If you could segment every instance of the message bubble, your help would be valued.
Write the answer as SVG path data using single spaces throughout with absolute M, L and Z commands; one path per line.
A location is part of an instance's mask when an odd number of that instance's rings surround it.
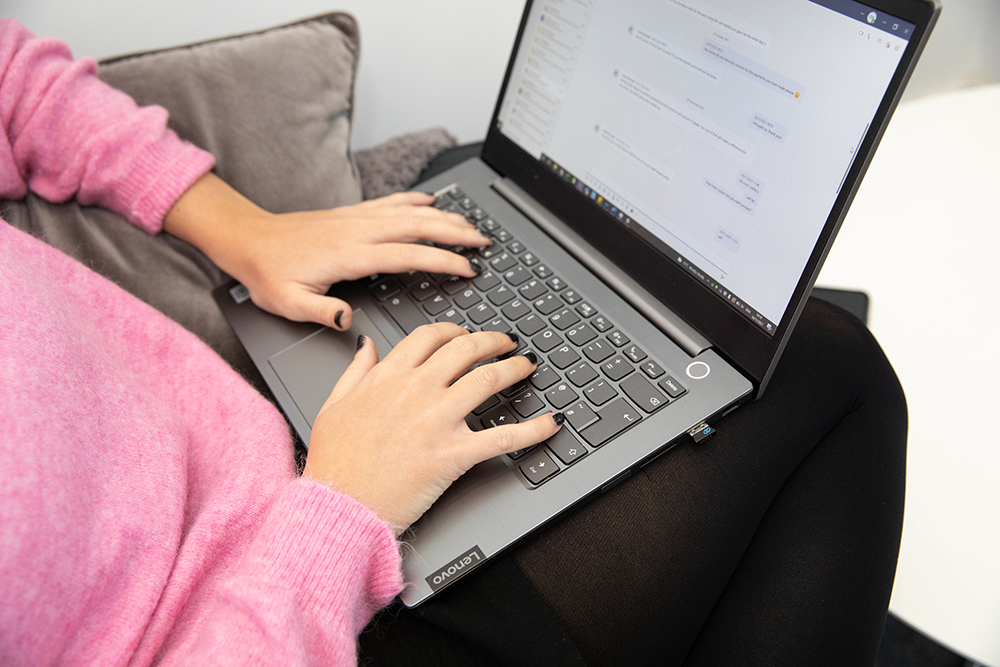
M 692 54 L 668 42 L 648 33 L 638 28 L 630 29 L 636 41 L 649 47 L 663 56 L 682 66 L 686 67 L 710 81 L 715 82 L 720 78 L 713 68 L 707 63 L 695 61 L 702 60 Z
M 600 127 L 601 138 L 628 156 L 637 164 L 645 168 L 648 172 L 669 184 L 674 176 L 674 171 L 659 162 L 646 152 L 634 146 L 629 142 L 611 130 Z
M 715 240 L 721 245 L 734 253 L 738 251 L 741 243 L 741 240 L 735 235 L 722 227 L 719 227 L 715 235 Z
M 703 183 L 710 190 L 730 202 L 749 215 L 753 215 L 758 201 L 758 197 L 745 189 L 741 192 L 733 192 L 719 185 L 707 177 Z
M 750 175 L 745 171 L 741 171 L 736 183 L 743 188 L 753 200 L 753 205 L 755 206 L 764 188 L 764 184 L 754 177 Z
M 705 40 L 702 52 L 717 59 L 729 67 L 744 74 L 752 79 L 782 95 L 792 99 L 798 99 L 805 90 L 804 86 L 764 66 L 741 54 L 709 40 Z
M 756 146 L 747 143 L 715 123 L 692 111 L 686 110 L 678 103 L 660 91 L 639 81 L 626 73 L 622 72 L 618 76 L 620 89 L 648 106 L 715 148 L 744 164 L 750 163 L 756 151 Z
M 787 128 L 775 122 L 768 119 L 760 114 L 755 112 L 752 116 L 749 125 L 756 130 L 765 135 L 783 144 L 788 132 Z
M 735 37 L 757 47 L 766 48 L 770 42 L 772 37 L 771 33 L 727 13 L 715 7 L 697 0 L 664 0 L 665 3 L 699 18 L 719 30 L 723 38 Z

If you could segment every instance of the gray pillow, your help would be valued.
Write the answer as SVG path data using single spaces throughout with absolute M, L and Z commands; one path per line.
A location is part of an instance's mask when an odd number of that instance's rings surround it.
M 332 207 L 360 202 L 362 190 L 349 149 L 354 80 L 360 47 L 355 19 L 344 13 L 334 13 L 275 28 L 191 45 L 115 58 L 101 64 L 100 77 L 133 96 L 141 104 L 159 104 L 170 112 L 170 126 L 182 136 L 216 155 L 218 174 L 259 205 L 274 212 Z M 53 205 L 31 194 L 25 200 L 0 202 L 0 214 L 7 222 L 47 242 L 104 275 L 198 335 L 248 378 L 256 378 L 254 369 L 211 298 L 210 290 L 227 278 L 194 247 L 164 233 L 154 238 L 108 210 L 71 203 Z

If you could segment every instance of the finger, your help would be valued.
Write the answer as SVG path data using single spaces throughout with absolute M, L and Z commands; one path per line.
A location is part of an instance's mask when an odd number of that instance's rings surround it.
M 413 191 L 395 193 L 364 202 L 358 206 L 370 207 L 391 206 L 429 206 L 433 204 L 436 199 L 431 195 L 426 193 Z
M 414 270 L 460 276 L 468 278 L 476 277 L 481 271 L 481 265 L 474 266 L 468 258 L 444 249 L 412 243 L 385 243 L 366 247 L 359 250 L 358 267 L 358 275 L 369 275 L 377 273 L 403 273 Z
M 468 331 L 462 327 L 449 322 L 442 322 L 419 326 L 395 346 L 386 356 L 384 361 L 385 365 L 413 368 L 420 366 L 438 350 L 457 337 L 470 335 Z
M 467 372 L 469 368 L 478 363 L 511 353 L 515 350 L 518 342 L 518 334 L 493 332 L 478 332 L 465 336 L 457 337 L 431 355 L 424 365 L 427 372 L 443 380 L 446 386 L 452 385 L 456 380 Z M 484 386 L 492 386 L 494 377 L 501 382 L 511 374 L 510 369 L 493 370 L 487 369 L 478 374 L 478 381 Z M 488 394 L 482 394 L 480 401 L 484 400 Z M 465 386 L 471 390 L 475 386 L 470 384 Z M 479 403 L 475 403 L 470 407 L 475 407 Z M 496 391 L 504 387 L 496 387 Z
M 548 413 L 524 422 L 496 427 L 473 433 L 469 437 L 472 442 L 470 446 L 463 448 L 462 453 L 463 459 L 462 464 L 467 469 L 480 462 L 502 454 L 524 449 L 547 440 L 558 432 L 564 422 L 563 413 Z
M 479 232 L 476 226 L 466 220 L 463 216 L 452 213 L 445 213 L 432 208 L 404 207 L 386 207 L 376 211 L 368 221 L 363 230 L 366 240 L 376 243 L 429 241 L 441 244 L 474 246 L 480 247 L 489 243 L 490 239 Z
M 285 306 L 279 314 L 294 321 L 309 322 L 315 322 L 340 331 L 345 331 L 351 328 L 353 317 L 353 312 L 351 306 L 341 299 L 317 294 L 304 287 L 297 287 L 287 291 L 286 295 L 283 299 Z
M 332 392 L 324 404 L 324 408 L 335 403 L 355 389 L 368 372 L 379 362 L 379 355 L 373 340 L 363 335 L 358 337 L 358 344 L 357 351 L 353 360 L 337 382 Z
M 453 402 L 462 414 L 467 414 L 480 405 L 489 397 L 529 377 L 537 369 L 537 357 L 530 352 L 525 355 L 518 355 L 480 366 L 456 379 L 449 390 L 451 397 L 449 401 Z

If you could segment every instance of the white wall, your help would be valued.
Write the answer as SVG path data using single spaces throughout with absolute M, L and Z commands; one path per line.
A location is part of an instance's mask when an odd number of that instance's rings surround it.
M 261 28 L 336 9 L 346 9 L 356 16 L 361 26 L 362 56 L 357 88 L 357 112 L 354 137 L 354 147 L 370 146 L 397 134 L 442 125 L 464 142 L 483 138 L 523 7 L 523 0 L 335 0 L 175 0 L 0 0 L 0 16 L 16 17 L 37 34 L 58 37 L 68 42 L 75 54 L 100 58 L 121 53 L 145 50 Z M 1000 81 L 1000 0 L 945 0 L 945 10 L 907 93 L 910 98 L 979 83 Z

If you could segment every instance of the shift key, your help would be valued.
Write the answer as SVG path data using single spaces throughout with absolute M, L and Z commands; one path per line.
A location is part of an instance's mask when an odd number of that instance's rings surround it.
M 624 399 L 618 398 L 602 409 L 597 413 L 600 418 L 597 422 L 583 429 L 580 433 L 591 446 L 599 446 L 631 425 L 641 420 L 642 416 Z
M 407 298 L 401 295 L 387 299 L 383 304 L 386 310 L 405 333 L 408 334 L 418 327 L 428 323 L 428 321 L 416 306 Z

